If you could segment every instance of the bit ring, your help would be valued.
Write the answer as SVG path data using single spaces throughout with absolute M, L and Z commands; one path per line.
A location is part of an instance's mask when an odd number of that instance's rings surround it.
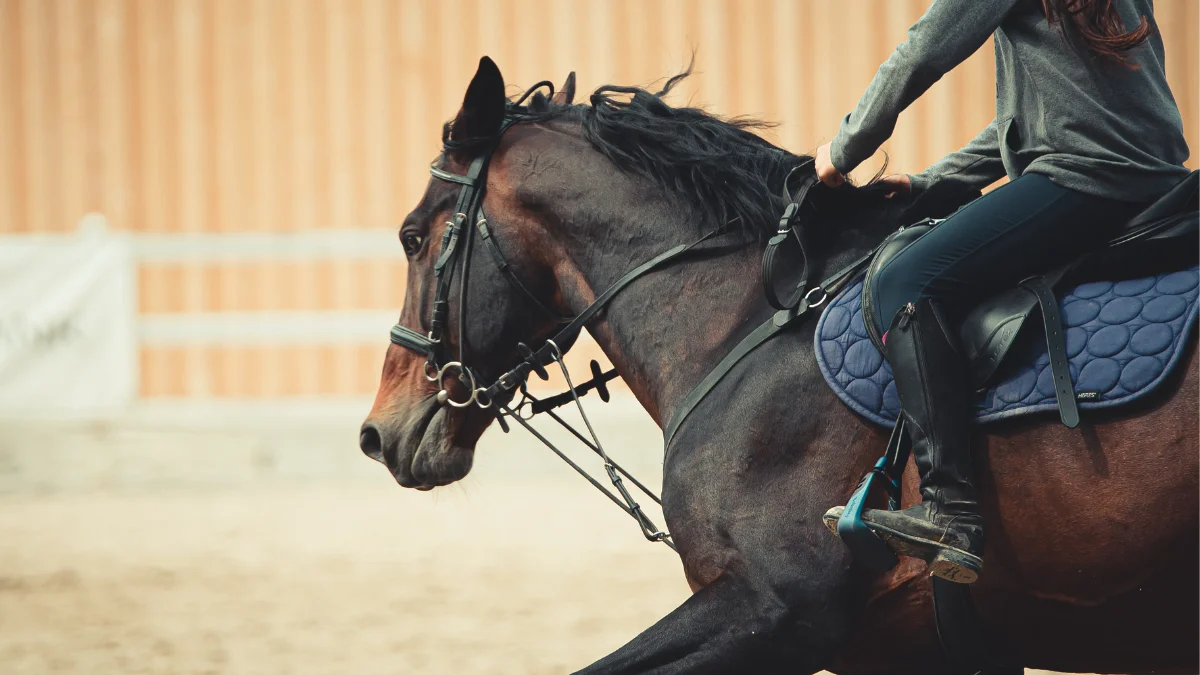
M 437 380 L 439 390 L 437 397 L 439 403 L 446 404 L 456 408 L 465 408 L 475 403 L 478 395 L 478 389 L 473 373 L 459 362 L 453 361 L 446 364 L 438 371 Z M 469 386 L 470 396 L 466 401 L 460 402 L 452 400 L 445 385 L 445 375 L 452 369 L 457 369 L 460 377 L 465 374 L 469 380 Z

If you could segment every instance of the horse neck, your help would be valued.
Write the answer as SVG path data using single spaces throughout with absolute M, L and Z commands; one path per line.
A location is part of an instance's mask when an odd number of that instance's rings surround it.
M 606 311 L 588 329 L 640 402 L 660 426 L 664 425 L 680 402 L 744 336 L 772 315 L 759 282 L 763 245 L 748 244 L 725 248 L 723 253 L 680 260 L 633 283 L 615 297 Z M 666 227 L 660 219 L 651 230 L 613 223 L 604 229 L 603 245 L 593 241 L 582 247 L 574 277 L 587 287 L 578 293 L 580 307 L 600 293 L 623 272 L 670 247 L 696 238 L 695 225 L 677 217 L 678 222 Z M 828 274 L 865 252 L 880 238 L 871 226 L 862 231 L 844 231 L 824 241 L 829 255 L 815 274 Z

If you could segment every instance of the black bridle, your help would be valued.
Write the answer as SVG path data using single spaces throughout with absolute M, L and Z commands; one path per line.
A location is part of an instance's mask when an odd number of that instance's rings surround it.
M 609 400 L 606 383 L 619 376 L 614 369 L 604 372 L 592 361 L 592 379 L 578 385 L 573 384 L 562 358 L 587 323 L 621 291 L 637 279 L 685 256 L 699 245 L 724 233 L 725 229 L 714 230 L 689 243 L 674 246 L 626 272 L 575 317 L 565 317 L 544 304 L 519 280 L 494 240 L 483 210 L 487 166 L 505 131 L 523 118 L 521 103 L 537 89 L 553 84 L 541 81 L 508 107 L 508 115 L 485 149 L 471 161 L 466 174 L 454 174 L 431 164 L 432 177 L 461 186 L 451 219 L 446 222 L 434 268 L 436 287 L 427 335 L 397 323 L 391 330 L 391 342 L 426 356 L 425 378 L 438 383 L 437 403 L 457 408 L 492 409 L 502 430 L 509 432 L 506 416 L 520 424 L 637 521 L 647 539 L 662 542 L 675 549 L 668 532 L 657 529 L 622 482 L 624 477 L 661 506 L 660 498 L 611 459 L 602 446 L 580 402 L 580 397 L 595 389 L 604 401 Z M 476 371 L 466 364 L 465 340 L 468 276 L 475 234 L 502 276 L 528 300 L 563 327 L 535 350 L 523 343 L 516 345 L 523 360 L 485 387 Z M 772 305 L 781 310 L 772 319 L 746 337 L 685 399 L 666 427 L 667 445 L 686 416 L 745 355 L 820 304 L 855 275 L 871 256 L 864 256 L 814 288 L 808 289 L 808 262 L 798 213 L 815 181 L 815 177 L 805 179 L 795 197 L 785 192 L 790 204 L 781 219 L 778 234 L 770 241 L 764 261 L 764 285 L 774 274 L 776 247 L 794 241 L 804 258 L 803 268 L 794 293 L 779 301 L 773 287 L 766 291 Z M 600 457 L 617 494 L 611 492 L 528 423 L 530 418 L 545 412 Z M 529 394 L 526 385 L 531 372 L 546 380 L 548 365 L 557 363 L 567 384 L 568 391 L 543 400 Z M 458 357 L 452 360 L 445 335 L 454 270 L 459 269 Z M 555 413 L 553 409 L 574 402 L 588 432 L 587 438 Z M 466 400 L 454 401 L 447 386 L 447 376 L 454 376 L 470 391 Z M 515 407 L 508 404 L 518 390 L 523 397 Z M 819 290 L 819 299 L 809 302 Z
M 438 402 L 462 409 L 475 404 L 483 408 L 491 407 L 497 393 L 503 393 L 503 388 L 478 386 L 477 374 L 465 364 L 465 332 L 467 304 L 468 273 L 475 232 L 506 280 L 546 314 L 554 317 L 561 323 L 569 322 L 539 300 L 518 278 L 493 240 L 482 206 L 486 185 L 486 168 L 501 136 L 517 119 L 507 118 L 487 149 L 471 161 L 466 174 L 454 174 L 431 164 L 430 171 L 434 178 L 461 186 L 451 219 L 445 223 L 438 256 L 434 264 L 436 286 L 428 331 L 426 335 L 397 323 L 391 330 L 391 342 L 426 355 L 425 376 L 439 385 Z M 445 335 L 453 276 L 457 268 L 459 273 L 458 359 L 451 359 Z M 446 383 L 447 374 L 455 374 L 469 389 L 469 397 L 462 402 L 451 399 Z
M 668 532 L 657 529 L 624 485 L 625 477 L 661 506 L 661 499 L 607 456 L 578 398 L 595 389 L 604 401 L 609 400 L 606 383 L 619 376 L 614 369 L 604 372 L 592 361 L 592 379 L 575 386 L 561 358 L 591 319 L 631 282 L 684 256 L 697 246 L 723 233 L 717 229 L 687 244 L 676 245 L 625 273 L 576 316 L 566 318 L 543 303 L 522 283 L 495 242 L 483 208 L 488 164 L 504 133 L 522 118 L 521 102 L 539 88 L 553 85 L 543 81 L 526 92 L 515 104 L 509 104 L 509 114 L 484 150 L 472 160 L 465 175 L 452 173 L 431 164 L 430 171 L 434 178 L 461 186 L 451 219 L 446 222 L 434 268 L 436 287 L 427 334 L 397 323 L 390 331 L 391 342 L 425 356 L 424 377 L 438 383 L 437 403 L 457 408 L 476 407 L 493 410 L 503 431 L 510 431 L 504 417 L 513 418 L 637 521 L 645 536 L 652 541 L 660 541 L 675 549 Z M 468 272 L 476 236 L 503 277 L 535 306 L 563 326 L 535 350 L 523 343 L 517 344 L 522 361 L 488 385 L 483 384 L 478 373 L 466 363 L 465 332 L 467 304 Z M 605 488 L 527 422 L 538 413 L 546 413 L 602 458 L 605 469 L 618 494 Z M 569 387 L 567 392 L 544 400 L 531 395 L 525 386 L 531 373 L 548 380 L 547 366 L 557 363 Z M 452 279 L 457 268 L 459 276 L 457 359 L 452 358 L 446 339 L 446 323 L 450 309 Z M 590 440 L 555 413 L 553 409 L 574 401 L 587 429 Z M 470 391 L 465 401 L 454 401 L 447 385 L 449 377 L 454 377 Z M 511 407 L 509 403 L 518 390 L 522 395 L 520 403 Z

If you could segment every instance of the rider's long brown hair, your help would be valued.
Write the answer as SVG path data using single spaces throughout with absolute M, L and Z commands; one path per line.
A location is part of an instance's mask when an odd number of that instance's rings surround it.
M 1124 22 L 1116 8 L 1114 0 L 1041 0 L 1048 21 L 1052 25 L 1058 24 L 1065 35 L 1068 19 L 1074 36 L 1101 60 L 1110 64 L 1130 68 L 1137 68 L 1128 62 L 1128 52 L 1146 41 L 1152 33 L 1152 29 L 1146 17 L 1141 15 L 1139 25 L 1131 31 L 1126 31 Z

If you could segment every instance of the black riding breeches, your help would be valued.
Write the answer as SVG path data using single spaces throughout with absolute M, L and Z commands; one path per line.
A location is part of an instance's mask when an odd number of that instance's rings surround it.
M 897 311 L 909 302 L 930 297 L 955 316 L 968 309 L 970 304 L 1037 273 L 1047 272 L 1106 240 L 1114 231 L 1146 205 L 1095 197 L 1060 187 L 1041 174 L 1026 174 L 964 206 L 885 264 L 876 274 L 874 285 L 878 324 L 886 328 Z

